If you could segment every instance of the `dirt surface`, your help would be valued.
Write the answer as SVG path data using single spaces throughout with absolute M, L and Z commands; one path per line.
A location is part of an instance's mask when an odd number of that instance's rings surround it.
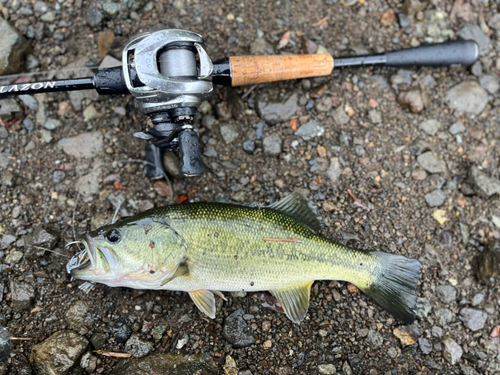
M 457 1 L 460 12 L 452 12 L 453 1 L 432 0 L 423 13 L 405 9 L 399 1 L 216 2 L 182 1 L 96 3 L 104 19 L 92 28 L 88 24 L 89 1 L 46 2 L 46 9 L 30 2 L 8 0 L 0 3 L 4 17 L 24 35 L 32 34 L 33 55 L 41 64 L 32 71 L 68 69 L 75 60 L 88 67 L 98 67 L 104 54 L 120 59 L 122 47 L 137 33 L 165 27 L 186 29 L 202 34 L 211 59 L 255 53 L 304 53 L 306 43 L 315 53 L 314 43 L 338 56 L 406 48 L 422 43 L 450 39 L 469 19 L 491 43 L 475 68 L 424 68 L 399 72 L 393 68 L 336 70 L 331 77 L 286 82 L 234 89 L 219 88 L 196 120 L 207 170 L 203 176 L 172 181 L 173 195 L 166 184 L 149 182 L 144 173 L 144 143 L 131 135 L 147 125 L 147 118 L 134 108 L 132 97 L 85 96 L 81 102 L 62 92 L 36 96 L 37 110 L 18 100 L 25 110 L 1 119 L 10 125 L 0 141 L 2 173 L 0 228 L 4 239 L 14 238 L 2 251 L 0 322 L 13 336 L 32 340 L 13 342 L 9 358 L 0 366 L 2 373 L 31 373 L 29 361 L 32 347 L 58 331 L 70 329 L 90 341 L 93 348 L 122 353 L 128 351 L 111 327 L 120 321 L 150 345 L 152 353 L 208 354 L 221 368 L 227 354 L 232 356 L 242 374 L 315 374 L 319 373 L 392 374 L 500 374 L 500 345 L 498 339 L 500 304 L 498 279 L 477 280 L 473 260 L 492 241 L 499 241 L 500 203 L 497 193 L 486 197 L 469 177 L 471 167 L 479 167 L 490 179 L 499 177 L 499 93 L 488 89 L 485 74 L 498 81 L 500 32 L 490 22 L 498 11 L 497 2 Z M 52 249 L 69 257 L 76 251 L 63 246 L 73 240 L 73 223 L 78 234 L 111 221 L 115 208 L 112 203 L 125 197 L 119 216 L 129 216 L 145 208 L 185 201 L 275 202 L 293 191 L 301 192 L 317 205 L 326 225 L 323 234 L 355 248 L 392 252 L 420 260 L 423 266 L 419 290 L 419 314 L 413 325 L 404 327 L 370 299 L 341 282 L 322 281 L 314 283 L 308 316 L 301 325 L 294 325 L 284 315 L 263 307 L 254 296 L 231 297 L 219 306 L 216 320 L 209 320 L 197 310 L 185 292 L 141 291 L 98 285 L 87 295 L 77 288 L 83 284 L 66 274 L 66 257 L 24 246 L 35 229 L 46 228 L 60 237 Z M 263 93 L 282 103 L 291 92 L 298 96 L 296 126 L 316 121 L 324 134 L 295 135 L 289 118 L 272 126 L 263 123 L 256 109 Z M 464 81 L 479 82 L 489 103 L 477 115 L 450 107 L 445 99 L 451 88 Z M 236 349 L 222 336 L 226 317 L 242 307 L 254 344 Z M 121 359 L 93 353 L 91 372 L 109 374 Z M 417 91 L 425 108 L 413 113 L 397 102 L 401 92 Z M 15 300 L 11 282 L 31 285 L 33 297 L 26 305 Z M 426 173 L 421 156 L 430 150 L 437 159 L 438 168 Z M 90 134 L 89 144 L 79 139 L 65 149 L 60 140 Z M 439 11 L 445 16 L 439 25 L 423 18 Z M 101 5 L 123 4 L 116 14 L 106 14 Z M 451 135 L 449 127 L 461 120 L 465 130 Z M 291 30 L 289 43 L 278 51 L 279 39 Z M 472 309 L 487 320 L 478 323 L 464 309 Z M 439 121 L 435 131 L 421 123 L 433 119 Z M 52 118 L 61 121 L 53 131 L 46 123 Z M 84 373 L 77 358 L 71 373 Z M 424 30 L 434 23 L 438 31 L 433 34 Z M 34 129 L 21 122 L 31 118 Z M 271 146 L 282 142 L 276 153 Z M 406 11 L 407 19 L 397 17 Z

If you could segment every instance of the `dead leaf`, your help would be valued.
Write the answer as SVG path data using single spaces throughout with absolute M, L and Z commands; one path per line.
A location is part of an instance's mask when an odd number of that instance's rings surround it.
M 154 188 L 157 193 L 161 196 L 166 197 L 171 197 L 173 196 L 173 192 L 169 184 L 166 182 L 162 180 L 156 180 L 154 184 Z
M 325 17 L 318 21 L 315 25 L 316 26 L 327 26 L 328 24 L 329 15 Z
M 112 352 L 101 350 L 96 350 L 98 351 L 93 351 L 97 354 L 103 355 L 104 356 L 122 358 L 127 358 L 131 357 L 131 354 L 125 353 Z
M 293 131 L 296 131 L 297 129 L 297 116 L 295 116 L 291 118 L 289 125 L 289 127 L 291 127 Z
M 407 345 L 408 346 L 416 344 L 417 340 L 413 333 L 399 328 L 395 328 L 397 329 L 394 329 L 393 334 L 399 339 L 404 349 Z
M 261 305 L 262 307 L 270 309 L 276 312 L 284 314 L 284 311 L 281 304 L 280 304 L 276 298 L 271 295 L 264 293 L 257 293 L 251 297 L 257 300 L 264 301 Z
M 446 213 L 446 210 L 441 209 L 438 209 L 433 213 L 433 217 L 438 223 L 442 225 L 443 224 L 449 219 L 445 217 Z
M 395 24 L 396 18 L 395 13 L 392 9 L 388 9 L 390 10 L 385 11 L 382 16 L 381 19 L 381 25 L 386 27 Z
M 114 40 L 114 34 L 111 30 L 107 30 L 102 33 L 99 36 L 97 40 L 100 58 L 102 59 L 105 57 L 109 50 Z
M 285 47 L 288 43 L 290 38 L 290 31 L 287 31 L 281 38 L 278 44 L 277 49 L 281 49 Z
M 327 151 L 325 147 L 323 146 L 319 146 L 317 147 L 317 151 L 318 155 L 322 158 L 325 158 L 327 155 Z

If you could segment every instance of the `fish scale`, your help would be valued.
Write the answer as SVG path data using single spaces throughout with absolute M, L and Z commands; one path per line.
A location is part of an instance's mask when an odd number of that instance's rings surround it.
M 411 323 L 415 318 L 416 291 L 421 263 L 403 256 L 376 251 L 366 252 L 346 247 L 318 235 L 322 224 L 305 198 L 296 193 L 291 195 L 269 206 L 239 205 L 224 203 L 195 203 L 156 208 L 116 223 L 102 227 L 82 237 L 89 261 L 82 265 L 74 260 L 68 268 L 74 277 L 93 282 L 100 282 L 110 286 L 124 286 L 139 289 L 162 289 L 186 291 L 199 309 L 211 318 L 215 318 L 215 293 L 241 291 L 270 291 L 280 302 L 289 318 L 297 324 L 306 317 L 312 283 L 316 280 L 341 280 L 351 282 L 404 322 Z

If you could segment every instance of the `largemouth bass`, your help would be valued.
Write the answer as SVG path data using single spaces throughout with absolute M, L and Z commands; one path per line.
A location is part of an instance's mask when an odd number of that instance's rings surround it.
M 308 309 L 311 286 L 315 280 L 342 280 L 354 284 L 397 318 L 408 324 L 414 321 L 414 311 L 420 266 L 418 261 L 401 256 L 377 251 L 366 252 L 345 247 L 318 235 L 322 224 L 305 198 L 298 194 L 291 194 L 280 202 L 264 207 L 216 203 L 199 203 L 176 205 L 152 209 L 114 224 L 104 226 L 81 237 L 89 260 L 73 259 L 70 263 L 82 263 L 70 271 L 75 278 L 108 285 L 144 289 L 162 289 L 188 292 L 196 306 L 210 318 L 215 318 L 216 311 L 214 293 L 242 291 L 248 292 L 270 291 L 280 302 L 288 318 L 298 324 L 304 319 Z

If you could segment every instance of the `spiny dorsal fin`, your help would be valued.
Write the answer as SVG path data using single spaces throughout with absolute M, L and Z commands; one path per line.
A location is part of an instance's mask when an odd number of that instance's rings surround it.
M 286 288 L 273 290 L 271 292 L 278 300 L 281 304 L 288 318 L 298 324 L 305 318 L 309 305 L 310 292 L 313 281 L 298 284 Z
M 300 222 L 314 232 L 319 232 L 323 227 L 322 221 L 315 211 L 308 200 L 298 193 L 292 193 L 281 200 L 265 207 L 275 210 Z

